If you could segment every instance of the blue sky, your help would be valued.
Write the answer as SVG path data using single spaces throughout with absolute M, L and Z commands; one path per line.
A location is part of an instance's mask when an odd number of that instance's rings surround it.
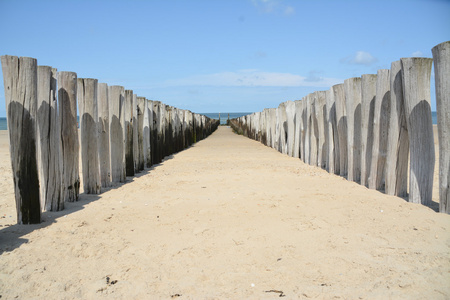
M 403 57 L 416 56 L 432 57 L 430 48 L 450 39 L 450 1 L 440 0 L 311 1 L 301 0 L 217 0 L 105 1 L 41 1 L 0 0 L 0 54 L 36 57 L 39 65 L 49 65 L 61 71 L 74 71 L 81 77 L 95 78 L 110 85 L 122 85 L 140 96 L 196 112 L 247 112 L 260 111 L 267 107 L 276 107 L 283 101 L 300 99 L 310 92 L 329 89 L 331 85 L 341 83 L 348 78 L 374 73 L 379 69 L 390 68 L 390 63 Z M 2 74 L 0 74 L 0 118 L 6 115 Z M 432 109 L 435 110 L 434 81 L 432 77 Z

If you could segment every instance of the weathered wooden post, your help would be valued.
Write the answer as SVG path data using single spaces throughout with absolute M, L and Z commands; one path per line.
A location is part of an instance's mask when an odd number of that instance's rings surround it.
M 125 90 L 125 99 L 123 108 L 124 112 L 125 139 L 125 156 L 126 176 L 134 176 L 135 172 L 134 163 L 134 153 L 133 149 L 134 145 L 133 136 L 134 138 L 133 119 L 133 90 Z
M 304 96 L 301 101 L 302 102 L 301 119 L 301 123 L 300 127 L 301 133 L 301 146 L 300 151 L 301 160 L 305 163 L 309 163 L 309 140 L 307 143 L 307 137 L 310 137 L 307 134 L 308 123 L 307 118 L 307 111 L 308 107 L 307 102 L 307 98 L 308 97 Z
M 326 135 L 328 122 L 326 122 L 326 91 L 314 91 L 315 102 L 314 106 L 315 113 L 315 117 L 317 121 L 318 137 L 318 154 L 317 158 L 318 166 L 324 169 L 326 168 L 328 160 L 328 140 Z
M 124 163 L 124 130 L 120 118 L 123 111 L 123 105 L 125 93 L 123 86 L 109 86 L 109 106 L 110 112 L 109 116 L 110 126 L 110 144 L 111 166 L 111 181 L 115 183 L 120 182 L 125 182 L 126 178 L 126 175 Z
M 144 114 L 144 130 L 145 134 L 144 143 L 144 154 L 146 163 L 146 167 L 150 168 L 153 165 L 152 158 L 153 153 L 151 148 L 151 144 L 154 124 L 153 123 L 154 114 L 153 113 L 153 101 L 149 100 L 146 99 L 146 105 L 145 109 L 147 113 L 148 117 L 146 118 Z M 148 126 L 148 131 L 147 129 Z
M 1 57 L 4 82 L 5 98 L 9 136 L 10 140 L 10 152 L 13 174 L 17 216 L 17 222 L 20 224 L 38 224 L 41 220 L 41 215 L 39 181 L 36 147 L 36 131 L 37 91 L 37 62 L 34 58 L 10 56 L 6 55 Z
M 371 168 L 372 161 L 373 135 L 374 114 L 376 94 L 376 90 L 377 74 L 363 74 L 361 77 L 361 144 L 361 185 L 368 186 L 368 180 Z
M 439 144 L 439 178 L 440 212 L 450 214 L 450 41 L 448 41 L 435 46 L 432 50 L 434 62 L 436 94 L 438 132 Z
M 79 196 L 80 181 L 79 174 L 79 145 L 77 119 L 77 75 L 73 72 L 57 72 L 58 84 L 58 102 L 60 110 L 60 123 L 62 150 L 63 165 L 62 170 L 63 194 L 64 201 L 72 202 L 77 201 Z
M 409 146 L 409 141 L 406 122 L 404 105 L 402 81 L 401 69 L 401 65 L 400 61 L 396 61 L 391 64 L 390 77 L 390 97 L 391 97 L 389 126 L 387 152 L 386 163 L 385 190 L 387 194 L 403 197 L 407 195 L 408 164 Z
M 337 128 L 336 111 L 336 106 L 333 91 L 331 87 L 326 94 L 326 107 L 327 111 L 328 131 L 326 134 L 328 134 L 328 146 L 329 144 L 328 153 L 328 169 L 329 173 L 335 174 L 339 174 L 340 170 L 339 155 L 340 157 L 339 148 L 339 140 Z
M 139 129 L 138 114 L 138 110 L 137 95 L 133 93 L 133 104 L 132 102 L 133 116 L 132 120 L 133 128 L 133 149 L 134 165 L 135 173 L 137 173 L 141 171 L 139 167 L 139 157 L 140 153 L 139 148 Z
M 294 124 L 295 116 L 295 103 L 292 101 L 286 101 L 285 103 L 286 115 L 286 123 L 287 139 L 286 146 L 287 150 L 287 154 L 292 157 L 294 157 L 295 132 L 295 122 Z
M 401 58 L 403 91 L 404 95 L 407 126 L 410 144 L 410 155 L 409 202 L 418 203 L 429 205 L 432 200 L 432 196 L 433 176 L 435 160 L 434 144 L 430 100 L 430 79 L 432 63 L 432 58 Z
M 61 174 L 62 170 L 61 141 L 58 112 L 57 97 L 57 89 L 56 70 L 48 66 L 37 66 L 37 120 L 38 139 L 38 157 L 41 208 L 47 211 L 58 211 L 64 209 L 64 200 L 62 197 L 62 187 Z
M 385 169 L 387 152 L 388 130 L 390 114 L 390 71 L 387 69 L 382 69 L 377 71 L 376 95 L 374 113 L 373 143 L 372 148 L 372 158 L 370 174 L 368 180 L 368 186 L 372 189 L 383 190 L 385 186 Z
M 350 181 L 359 182 L 361 174 L 361 78 L 357 77 L 344 80 L 344 87 L 347 119 L 347 146 L 348 172 L 347 179 Z
M 137 97 L 137 108 L 138 140 L 138 156 L 137 154 L 138 160 L 138 167 L 139 171 L 144 170 L 145 165 L 144 146 L 144 126 L 145 104 L 146 100 L 145 97 Z
M 276 108 L 272 108 L 270 109 L 269 110 L 270 128 L 271 143 L 270 145 L 274 150 L 276 146 L 276 122 L 277 110 Z
M 101 185 L 99 165 L 98 146 L 98 134 L 97 123 L 98 113 L 97 98 L 98 80 L 90 78 L 78 78 L 77 85 L 77 89 L 78 103 L 80 118 L 81 149 L 82 169 L 84 194 L 99 194 L 101 191 Z
M 287 120 L 286 111 L 286 104 L 284 103 L 280 103 L 277 109 L 277 124 L 276 137 L 276 141 L 278 141 L 277 146 L 277 150 L 283 154 L 287 154 L 286 139 L 286 118 Z
M 105 83 L 98 83 L 98 94 L 97 98 L 98 104 L 98 140 L 99 162 L 101 185 L 103 187 L 111 187 L 111 169 L 110 146 L 110 139 L 109 104 L 109 100 L 108 85 Z
M 308 103 L 309 107 L 308 108 L 310 113 L 309 114 L 309 125 L 310 129 L 309 131 L 310 153 L 310 159 L 309 164 L 314 166 L 318 166 L 318 141 L 319 137 L 318 126 L 318 122 L 316 116 L 315 107 L 316 97 L 314 93 L 311 93 L 306 97 L 310 99 Z
M 331 87 L 334 98 L 336 106 L 336 111 L 337 125 L 339 141 L 339 151 L 340 175 L 346 177 L 348 172 L 347 145 L 347 117 L 345 100 L 344 89 L 344 84 L 339 84 Z
M 295 106 L 295 120 L 294 118 L 295 127 L 294 149 L 293 157 L 298 158 L 300 158 L 301 146 L 301 132 L 302 112 L 302 101 L 298 100 L 296 100 L 295 102 L 294 100 Z

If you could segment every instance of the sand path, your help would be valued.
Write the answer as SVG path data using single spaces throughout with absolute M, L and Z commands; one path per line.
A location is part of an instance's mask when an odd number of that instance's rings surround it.
M 450 299 L 450 216 L 437 213 L 427 207 L 408 203 L 402 199 L 371 190 L 282 154 L 255 141 L 233 134 L 229 128 L 221 127 L 213 135 L 123 184 L 97 196 L 81 195 L 80 202 L 68 204 L 66 210 L 56 213 L 44 213 L 44 224 L 31 226 L 7 225 L 9 216 L 0 220 L 0 294 L 3 299 L 90 299 L 107 298 L 130 299 L 276 299 L 283 292 L 287 299 L 319 298 L 382 299 Z M 14 214 L 12 183 L 1 183 L 2 197 L 0 209 Z M 9 161 L 5 162 L 1 151 L 1 177 L 7 172 Z

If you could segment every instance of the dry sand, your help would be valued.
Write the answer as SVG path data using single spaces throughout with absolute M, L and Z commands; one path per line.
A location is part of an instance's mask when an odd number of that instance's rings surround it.
M 221 127 L 212 136 L 134 178 L 97 196 L 81 195 L 79 202 L 67 204 L 67 210 L 55 213 L 43 213 L 44 224 L 31 226 L 9 225 L 15 223 L 15 208 L 6 131 L 0 132 L 0 213 L 0 270 L 0 294 L 2 299 L 96 299 L 100 298 L 143 299 L 276 299 L 283 292 L 287 299 L 319 298 L 370 299 L 450 299 L 450 216 L 438 213 L 428 207 L 409 203 L 402 199 L 371 190 L 282 154 L 255 141 L 233 134 L 229 128 Z M 438 199 L 436 187 L 434 199 Z

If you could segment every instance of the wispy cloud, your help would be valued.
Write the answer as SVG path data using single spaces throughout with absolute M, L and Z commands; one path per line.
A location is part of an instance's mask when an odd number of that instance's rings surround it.
M 378 61 L 378 59 L 373 56 L 368 52 L 362 51 L 357 51 L 355 54 L 341 59 L 340 61 L 343 63 L 351 64 L 364 65 L 368 66 Z
M 282 3 L 282 0 L 251 0 L 253 4 L 260 12 L 267 13 L 281 13 L 285 15 L 291 15 L 295 13 L 295 11 L 294 7 L 286 5 Z
M 416 51 L 411 54 L 411 57 L 424 57 L 425 55 L 419 50 L 417 51 Z
M 167 80 L 162 84 L 165 86 L 225 86 L 270 87 L 299 87 L 303 86 L 324 87 L 328 87 L 343 81 L 342 80 L 334 78 L 319 77 L 315 71 L 311 71 L 308 77 L 295 74 L 288 73 L 266 72 L 254 69 L 247 69 L 234 72 L 225 72 L 202 75 L 196 75 L 178 79 Z

